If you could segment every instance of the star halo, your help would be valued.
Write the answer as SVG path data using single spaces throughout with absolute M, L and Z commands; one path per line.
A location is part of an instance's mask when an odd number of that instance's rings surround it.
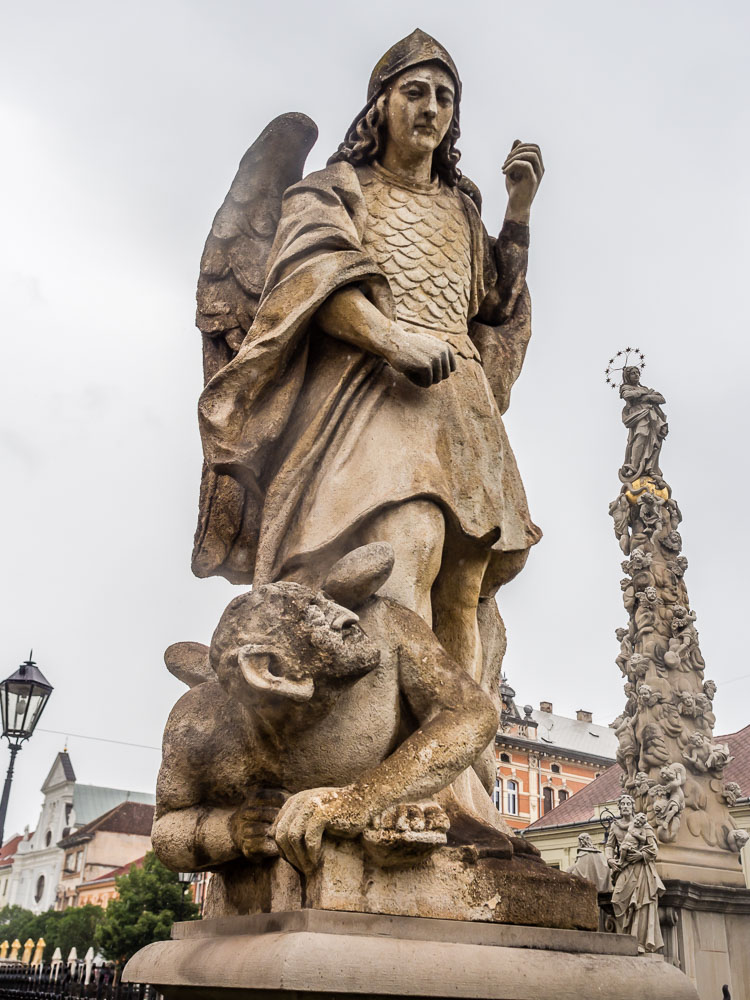
M 637 347 L 626 347 L 625 349 L 617 351 L 615 355 L 609 359 L 608 364 L 605 370 L 605 378 L 606 384 L 610 385 L 613 389 L 617 389 L 619 384 L 617 380 L 612 377 L 615 372 L 621 372 L 627 367 L 637 367 L 642 371 L 645 367 L 645 354 Z M 618 363 L 622 360 L 622 364 Z

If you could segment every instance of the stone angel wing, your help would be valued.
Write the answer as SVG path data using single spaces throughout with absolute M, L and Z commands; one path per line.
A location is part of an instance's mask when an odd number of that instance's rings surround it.
M 204 377 L 206 382 L 235 356 L 252 323 L 264 285 L 266 266 L 280 216 L 282 197 L 287 188 L 301 179 L 306 158 L 317 137 L 318 131 L 314 122 L 304 114 L 292 112 L 280 116 L 271 121 L 244 155 L 228 192 L 214 219 L 201 259 L 197 293 L 197 325 L 203 336 Z
M 206 382 L 235 357 L 252 324 L 263 290 L 266 268 L 281 213 L 282 198 L 287 188 L 302 179 L 305 160 L 319 133 L 314 122 L 304 114 L 292 112 L 273 119 L 243 156 L 229 190 L 214 219 L 201 259 L 197 293 L 197 325 L 202 334 L 204 378 Z M 229 476 L 217 474 L 204 465 L 200 487 L 199 514 L 192 561 L 193 573 L 202 578 L 219 572 L 236 583 L 252 582 L 252 553 L 246 551 L 241 565 L 232 561 L 233 542 L 242 534 L 246 503 L 245 489 Z

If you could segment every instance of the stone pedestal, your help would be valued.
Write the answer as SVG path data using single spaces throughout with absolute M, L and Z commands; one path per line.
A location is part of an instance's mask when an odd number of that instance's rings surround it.
M 686 844 L 681 843 L 679 836 L 677 842 L 661 845 L 656 866 L 662 880 L 694 884 L 698 883 L 703 887 L 710 885 L 735 887 L 741 890 L 745 888 L 745 878 L 737 853 L 718 847 L 709 847 L 701 843 L 694 838 L 690 841 L 685 837 Z
M 698 995 L 688 979 L 660 956 L 638 956 L 634 937 L 589 932 L 448 920 L 312 910 L 207 920 L 174 925 L 173 940 L 151 944 L 133 957 L 124 970 L 123 981 L 152 983 L 169 1000 L 214 1000 L 244 997 L 260 1000 L 312 1000 L 335 995 L 337 1000 L 404 997 L 437 998 L 487 998 L 493 1000 L 653 1000 L 697 1000 Z
M 665 958 L 684 971 L 696 987 L 701 1000 L 715 1000 L 722 995 L 722 986 L 728 985 L 732 998 L 750 997 L 750 890 L 720 886 L 711 886 L 682 881 L 665 881 L 666 891 L 660 901 L 660 916 L 665 945 Z
M 281 858 L 257 866 L 244 861 L 228 865 L 212 876 L 204 914 L 211 918 L 309 909 L 503 923 L 578 930 L 596 930 L 598 918 L 596 889 L 588 881 L 521 856 L 510 859 L 482 857 L 474 847 L 441 847 L 420 862 L 401 867 L 384 868 L 372 861 L 357 842 L 324 840 L 320 866 L 305 878 Z

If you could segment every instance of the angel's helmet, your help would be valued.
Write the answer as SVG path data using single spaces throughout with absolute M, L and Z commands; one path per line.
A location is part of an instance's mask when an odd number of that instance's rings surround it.
M 460 134 L 459 121 L 459 109 L 462 85 L 455 63 L 445 48 L 434 38 L 417 28 L 410 34 L 393 45 L 378 61 L 370 76 L 366 105 L 356 117 L 348 130 L 344 141 L 329 159 L 328 164 L 344 161 L 356 166 L 372 162 L 384 148 L 386 121 L 383 98 L 391 81 L 409 68 L 426 63 L 437 63 L 449 73 L 455 83 L 454 113 L 452 122 L 442 142 L 433 155 L 433 169 L 446 184 L 457 185 L 462 176 L 456 165 L 461 155 L 455 147 Z
M 380 59 L 373 70 L 369 81 L 367 97 L 368 105 L 380 95 L 388 82 L 405 70 L 417 65 L 429 62 L 437 62 L 451 74 L 456 86 L 455 102 L 457 106 L 461 95 L 461 81 L 453 59 L 444 47 L 434 38 L 417 28 L 409 35 L 394 44 Z

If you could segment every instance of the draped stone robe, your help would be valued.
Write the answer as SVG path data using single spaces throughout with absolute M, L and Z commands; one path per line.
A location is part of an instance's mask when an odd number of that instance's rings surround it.
M 198 574 L 221 573 L 234 581 L 261 583 L 306 572 L 322 577 L 330 564 L 351 546 L 355 530 L 386 507 L 420 497 L 440 504 L 448 526 L 492 550 L 484 591 L 490 593 L 515 574 L 540 533 L 530 520 L 523 486 L 500 418 L 522 363 L 530 333 L 530 307 L 525 281 L 527 228 L 507 223 L 497 243 L 489 240 L 472 200 L 460 190 L 437 183 L 421 194 L 454 199 L 463 214 L 469 264 L 463 334 L 438 317 L 434 329 L 421 328 L 420 316 L 404 317 L 404 298 L 397 271 L 373 238 L 371 185 L 394 183 L 381 168 L 337 163 L 304 179 L 287 190 L 261 302 L 254 323 L 236 357 L 209 381 L 200 399 L 199 416 L 206 463 L 215 474 L 212 494 L 204 495 L 194 561 Z M 457 372 L 429 390 L 416 387 L 379 357 L 323 333 L 315 323 L 315 312 L 330 294 L 354 283 L 385 315 L 451 341 L 457 356 Z M 479 312 L 495 326 L 477 322 Z

